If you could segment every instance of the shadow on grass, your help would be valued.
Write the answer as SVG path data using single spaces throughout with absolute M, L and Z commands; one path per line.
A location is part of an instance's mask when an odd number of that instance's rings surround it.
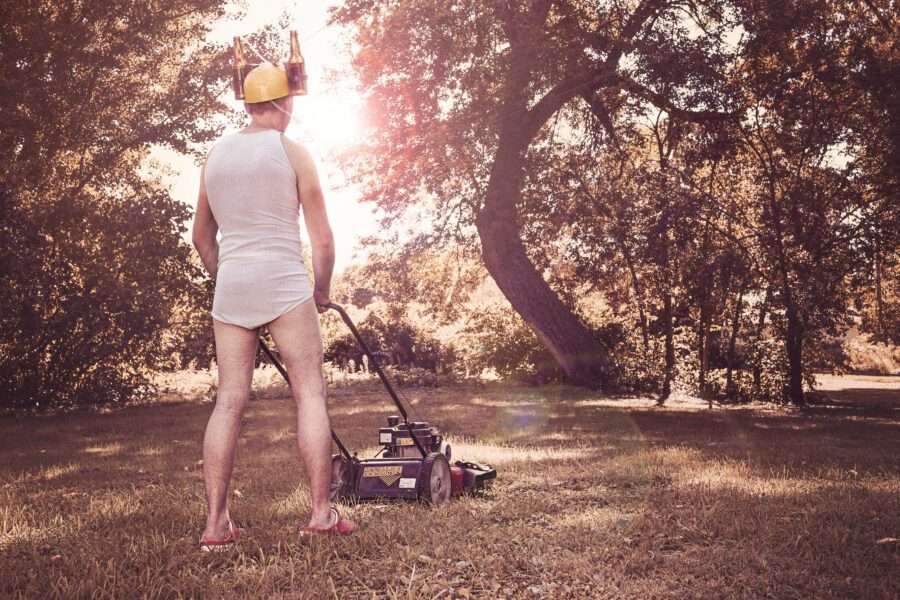
M 458 499 L 436 509 L 400 502 L 364 503 L 345 507 L 365 527 L 351 539 L 312 540 L 300 545 L 292 532 L 309 510 L 309 491 L 296 450 L 294 405 L 288 397 L 254 401 L 245 417 L 230 501 L 232 516 L 248 530 L 237 555 L 200 559 L 193 549 L 205 515 L 200 445 L 211 404 L 170 404 L 130 408 L 107 414 L 82 413 L 0 420 L 0 552 L 0 593 L 13 596 L 176 595 L 371 597 L 457 595 L 460 589 L 487 596 L 597 597 L 721 596 L 896 597 L 898 584 L 888 575 L 898 563 L 896 547 L 875 543 L 900 531 L 900 438 L 893 400 L 870 388 L 843 390 L 833 404 L 800 412 L 740 409 L 692 410 L 621 404 L 581 389 L 491 386 L 405 390 L 417 412 L 449 435 L 458 457 L 496 463 L 500 477 L 488 495 Z M 350 449 L 371 450 L 377 446 L 377 430 L 392 411 L 382 389 L 333 389 L 330 400 L 333 426 Z

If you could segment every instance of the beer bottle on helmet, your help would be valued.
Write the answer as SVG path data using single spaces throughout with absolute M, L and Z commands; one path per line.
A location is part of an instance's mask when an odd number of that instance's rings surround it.
M 243 82 L 248 72 L 248 68 L 243 56 L 242 46 L 239 37 L 235 35 L 233 47 L 233 64 L 232 83 L 236 101 L 244 99 L 243 86 Z
M 290 31 L 290 42 L 291 46 L 289 59 L 285 64 L 285 68 L 288 78 L 289 87 L 293 95 L 307 95 L 307 76 L 305 68 L 305 62 L 300 52 L 298 37 L 296 30 Z

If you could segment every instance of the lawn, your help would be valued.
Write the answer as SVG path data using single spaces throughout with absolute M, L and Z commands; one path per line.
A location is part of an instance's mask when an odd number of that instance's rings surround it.
M 660 598 L 664 597 L 893 598 L 900 596 L 900 547 L 900 487 L 900 383 L 896 378 L 822 378 L 831 402 L 800 412 L 762 407 L 705 409 L 700 402 L 684 401 L 659 410 L 649 399 L 605 399 L 593 393 L 564 387 L 527 388 L 500 385 L 405 389 L 417 412 L 449 434 L 456 457 L 491 463 L 499 471 L 496 485 L 486 495 L 457 499 L 437 508 L 409 503 L 365 503 L 344 508 L 362 527 L 353 537 L 298 540 L 293 531 L 308 516 L 309 496 L 295 448 L 293 407 L 283 388 L 270 387 L 251 404 L 245 419 L 231 495 L 232 517 L 247 530 L 236 552 L 206 556 L 195 551 L 204 516 L 200 442 L 211 405 L 200 400 L 173 401 L 111 412 L 0 418 L 0 595 L 15 597 L 309 597 L 313 598 L 588 597 Z M 393 411 L 382 389 L 365 382 L 331 389 L 332 424 L 348 445 L 367 457 L 377 450 L 377 429 Z

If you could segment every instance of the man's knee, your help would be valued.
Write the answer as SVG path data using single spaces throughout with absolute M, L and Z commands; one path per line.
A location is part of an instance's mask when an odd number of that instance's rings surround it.
M 249 400 L 249 392 L 232 392 L 220 390 L 217 395 L 215 410 L 234 414 L 238 416 L 242 416 L 247 407 Z
M 303 404 L 325 404 L 326 400 L 326 387 L 323 379 L 319 381 L 307 381 L 302 385 L 297 385 L 294 389 L 294 398 L 298 405 Z

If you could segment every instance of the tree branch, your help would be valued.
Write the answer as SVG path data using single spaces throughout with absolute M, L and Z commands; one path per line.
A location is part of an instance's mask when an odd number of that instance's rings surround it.
M 685 121 L 696 123 L 716 123 L 739 122 L 739 115 L 735 113 L 726 113 L 710 110 L 689 110 L 675 106 L 673 102 L 663 94 L 654 91 L 631 80 L 622 79 L 621 84 L 624 89 L 650 102 L 660 109 L 664 110 L 672 116 Z
M 582 91 L 580 95 L 588 104 L 593 115 L 597 118 L 601 125 L 606 130 L 614 144 L 618 146 L 618 138 L 609 112 L 605 104 L 598 96 L 595 92 L 590 92 Z
M 524 133 L 529 139 L 533 138 L 542 125 L 567 102 L 578 95 L 591 94 L 599 88 L 618 82 L 618 76 L 614 70 L 609 70 L 605 65 L 597 69 L 577 73 L 565 79 L 551 89 L 528 111 L 522 128 Z
M 863 1 L 875 15 L 881 24 L 884 28 L 889 34 L 893 34 L 894 30 L 890 20 L 881 13 L 875 5 L 871 0 L 863 0 Z

